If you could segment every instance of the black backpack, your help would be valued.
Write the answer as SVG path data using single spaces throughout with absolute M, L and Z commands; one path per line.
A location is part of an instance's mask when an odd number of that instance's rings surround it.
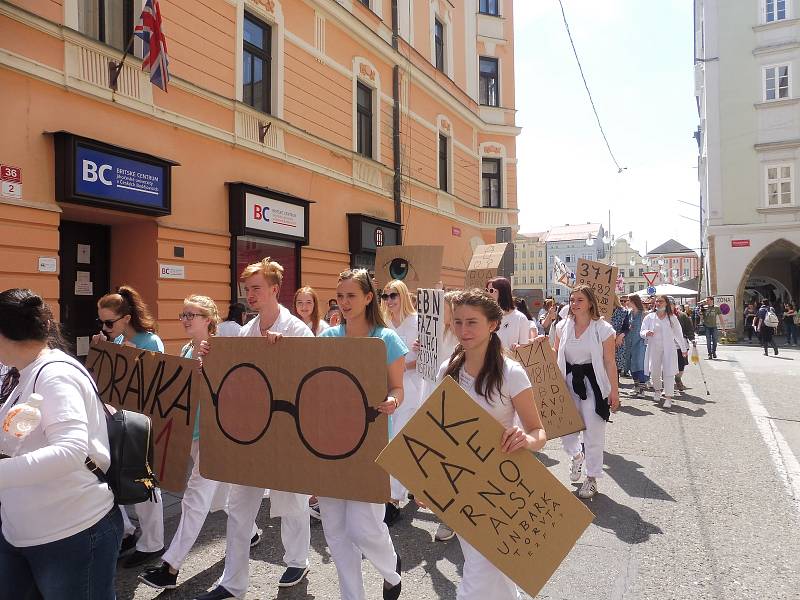
M 85 465 L 101 482 L 106 483 L 114 494 L 115 503 L 119 505 L 127 505 L 156 500 L 155 491 L 158 481 L 150 466 L 153 462 L 154 451 L 151 419 L 145 414 L 119 409 L 113 415 L 101 398 L 93 380 L 85 371 L 70 361 L 51 361 L 41 367 L 34 378 L 33 391 L 43 368 L 51 364 L 60 363 L 71 365 L 88 378 L 97 398 L 105 412 L 111 461 L 109 469 L 106 473 L 87 456 Z

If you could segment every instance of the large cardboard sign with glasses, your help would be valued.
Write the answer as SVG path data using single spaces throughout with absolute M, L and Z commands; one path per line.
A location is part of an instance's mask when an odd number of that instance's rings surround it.
M 440 283 L 444 248 L 443 246 L 394 246 L 382 246 L 377 248 L 375 266 L 375 278 L 378 290 L 382 290 L 386 284 L 393 280 L 403 281 L 412 294 L 419 288 L 435 288 Z
M 377 503 L 388 501 L 390 493 L 388 476 L 374 461 L 388 441 L 388 419 L 374 408 L 385 400 L 387 393 L 387 352 L 383 340 L 371 338 L 284 338 L 271 345 L 263 338 L 212 338 L 210 352 L 204 361 L 203 378 L 211 399 L 201 408 L 200 473 L 208 479 L 265 488 Z
M 488 280 L 497 276 L 501 264 L 506 253 L 509 249 L 509 243 L 495 243 L 497 244 L 482 245 L 477 247 L 474 252 L 467 270 L 465 284 L 465 289 L 470 289 L 475 288 L 484 289 Z
M 498 568 L 534 598 L 567 555 L 593 519 L 593 514 L 526 449 L 504 454 L 499 447 L 504 427 L 466 394 L 452 378 L 447 377 L 378 457 L 378 462 L 410 490 L 444 522 L 465 539 Z
M 146 414 L 151 418 L 154 449 L 153 469 L 162 489 L 177 493 L 184 492 L 188 478 L 188 464 L 197 409 L 203 403 L 208 401 L 208 392 L 198 373 L 198 361 L 106 342 L 100 342 L 90 347 L 85 365 L 94 378 L 103 402 L 114 407 Z

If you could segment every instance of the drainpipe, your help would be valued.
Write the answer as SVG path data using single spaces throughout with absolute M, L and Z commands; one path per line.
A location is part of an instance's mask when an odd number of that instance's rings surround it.
M 402 244 L 402 209 L 401 180 L 402 174 L 401 165 L 400 102 L 400 67 L 396 63 L 393 67 L 392 93 L 393 97 L 393 128 L 392 139 L 394 172 L 393 185 L 394 219 L 400 226 L 398 244 Z M 398 0 L 392 0 L 391 4 L 392 32 L 392 46 L 395 52 L 399 52 L 399 27 Z

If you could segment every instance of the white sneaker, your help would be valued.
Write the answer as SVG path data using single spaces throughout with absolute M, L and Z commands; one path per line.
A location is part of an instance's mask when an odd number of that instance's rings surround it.
M 570 481 L 575 482 L 579 481 L 581 477 L 582 466 L 584 462 L 585 457 L 583 452 L 579 452 L 579 454 L 571 458 L 570 465 Z
M 587 499 L 591 498 L 598 493 L 598 488 L 597 483 L 595 478 L 587 477 L 580 489 L 578 495 L 580 498 Z
M 661 390 L 655 389 L 653 392 L 653 400 L 654 402 L 658 402 L 661 398 L 662 392 Z
M 672 404 L 672 398 L 666 397 L 664 397 L 663 406 L 664 409 L 668 409 L 671 408 Z

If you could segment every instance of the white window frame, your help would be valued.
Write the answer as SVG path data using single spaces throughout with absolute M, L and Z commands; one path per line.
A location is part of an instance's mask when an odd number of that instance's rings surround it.
M 791 63 L 782 63 L 778 64 L 766 65 L 762 67 L 762 97 L 764 102 L 775 102 L 792 98 L 792 67 Z M 787 70 L 787 77 L 788 81 L 786 94 L 785 98 L 780 96 L 780 74 L 779 70 L 785 67 Z M 770 70 L 774 71 L 775 87 L 775 91 L 776 97 L 772 99 L 768 98 L 768 91 L 767 82 Z
M 792 18 L 791 14 L 792 0 L 761 0 L 761 24 L 769 24 L 788 20 Z M 785 15 L 783 18 L 777 18 L 778 4 L 780 1 L 784 1 Z M 771 3 L 774 8 L 775 14 L 775 18 L 771 20 L 768 20 L 768 7 Z
M 796 206 L 793 178 L 794 178 L 794 165 L 789 162 L 775 163 L 764 165 L 764 192 L 763 207 L 770 209 L 790 207 Z M 775 204 L 770 204 L 770 185 L 774 183 L 778 185 L 778 202 Z M 789 183 L 789 188 L 790 202 L 784 204 L 781 200 L 782 192 L 780 191 L 783 183 Z M 771 169 L 776 169 L 776 178 L 772 179 L 768 176 Z M 783 177 L 781 171 L 785 168 L 789 168 L 789 177 Z

